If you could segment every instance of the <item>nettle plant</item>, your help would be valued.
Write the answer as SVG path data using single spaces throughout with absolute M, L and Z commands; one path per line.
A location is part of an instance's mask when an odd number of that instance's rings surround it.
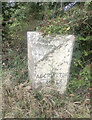
M 91 18 L 90 14 L 91 15 L 90 11 L 91 3 L 81 3 L 77 5 L 73 8 L 68 11 L 59 13 L 55 18 L 54 15 L 50 17 L 52 18 L 50 19 L 44 19 L 43 24 L 36 29 L 39 30 L 45 34 L 72 34 L 70 33 L 75 34 L 82 34 L 82 35 L 86 33 L 86 29 L 88 33 L 88 30 L 90 35 L 91 27 L 91 23 L 89 23 L 89 21 L 91 22 Z M 50 11 L 52 10 L 48 10 L 48 12 Z M 80 32 L 82 33 L 79 33 Z

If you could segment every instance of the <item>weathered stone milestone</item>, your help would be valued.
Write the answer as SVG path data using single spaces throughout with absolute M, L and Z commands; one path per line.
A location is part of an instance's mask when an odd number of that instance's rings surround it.
M 70 66 L 71 64 L 72 54 L 74 43 L 74 36 L 72 35 L 64 35 L 66 36 L 57 35 L 53 36 L 47 35 L 43 37 L 41 32 L 27 32 L 28 48 L 28 61 L 29 79 L 31 80 L 32 84 L 33 87 L 36 88 L 41 87 L 45 87 L 49 84 L 55 88 L 55 89 L 61 93 L 65 93 L 64 92 L 66 88 L 67 83 L 69 75 Z

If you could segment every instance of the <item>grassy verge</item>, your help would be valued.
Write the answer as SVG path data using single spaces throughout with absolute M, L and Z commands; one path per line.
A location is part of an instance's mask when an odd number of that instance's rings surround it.
M 27 64 L 27 59 L 26 57 L 22 57 L 22 59 L 20 55 L 18 55 L 15 57 L 6 64 L 3 63 L 3 69 L 2 73 L 3 79 L 3 92 L 2 117 L 5 118 L 32 118 L 34 117 L 47 118 L 51 117 L 56 118 L 56 117 L 61 118 L 89 118 L 90 116 L 90 107 L 89 100 L 87 94 L 85 94 L 85 97 L 81 100 L 77 100 L 79 99 L 74 100 L 74 97 L 71 93 L 70 96 L 67 92 L 63 95 L 58 94 L 57 92 L 53 90 L 53 91 L 47 93 L 43 93 L 41 90 L 37 91 L 32 90 L 31 85 L 28 80 L 28 75 Z

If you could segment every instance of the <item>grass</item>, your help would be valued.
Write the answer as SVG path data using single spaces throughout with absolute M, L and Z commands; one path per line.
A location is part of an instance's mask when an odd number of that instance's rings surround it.
M 31 20 L 29 15 L 29 22 L 25 21 L 25 24 L 22 20 L 22 24 L 20 24 L 21 28 L 21 31 L 15 31 L 19 29 L 19 26 L 13 28 L 15 29 L 11 29 L 6 33 L 10 33 L 9 37 L 10 39 L 8 40 L 6 35 L 3 46 L 3 51 L 7 51 L 4 57 L 2 65 L 2 71 L 0 71 L 0 77 L 2 74 L 2 87 L 3 91 L 2 98 L 2 118 L 40 118 L 47 118 L 51 117 L 56 118 L 90 118 L 90 111 L 91 105 L 89 104 L 90 100 L 91 99 L 87 96 L 88 91 L 85 87 L 77 90 L 74 96 L 73 94 L 74 90 L 72 90 L 70 95 L 67 90 L 65 94 L 61 95 L 53 89 L 52 91 L 43 93 L 41 89 L 38 91 L 33 90 L 30 83 L 28 78 L 27 59 L 26 55 L 23 50 L 25 49 L 26 51 L 26 32 L 29 30 L 35 30 L 36 26 L 37 26 L 43 21 Z M 78 84 L 75 83 L 80 83 L 82 82 L 80 81 L 85 79 L 80 74 L 81 79 L 80 80 L 76 79 L 75 78 L 72 82 L 72 78 L 69 86 L 71 89 L 71 85 L 75 89 L 76 85 L 78 88 Z M 85 72 L 80 73 L 85 74 L 86 70 Z M 84 89 L 85 89 L 85 93 L 84 94 Z M 14 22 L 14 24 L 18 24 L 16 23 Z M 11 23 L 10 26 L 12 26 Z M 80 95 L 83 94 L 82 96 Z
M 31 84 L 28 79 L 27 60 L 27 56 L 23 57 L 23 55 L 18 55 L 15 57 L 11 58 L 9 62 L 4 64 L 3 62 L 3 68 L 2 75 L 3 79 L 2 84 L 3 92 L 2 97 L 3 95 L 2 113 L 2 118 L 42 118 L 64 118 L 89 118 L 90 116 L 90 104 L 88 104 L 88 99 L 86 94 L 86 97 L 81 100 L 83 101 L 75 101 L 74 102 L 72 94 L 70 97 L 66 92 L 64 95 L 61 95 L 54 90 L 43 93 L 41 90 L 37 91 L 34 91 L 31 86 Z M 12 52 L 14 52 L 13 50 Z

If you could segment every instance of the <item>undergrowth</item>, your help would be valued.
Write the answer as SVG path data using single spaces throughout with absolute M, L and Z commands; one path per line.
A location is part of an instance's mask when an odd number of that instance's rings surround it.
M 26 4 L 19 2 L 21 3 L 16 3 L 15 7 L 10 7 L 8 3 L 3 3 L 3 20 L 8 21 L 7 23 L 3 23 L 3 33 L 2 31 L 3 41 L 2 48 L 3 48 L 2 52 L 4 53 L 3 56 L 2 71 L 0 72 L 0 76 L 2 75 L 3 98 L 2 101 L 2 118 L 52 118 L 90 118 L 90 109 L 92 112 L 91 106 L 92 100 L 90 100 L 91 96 L 90 92 L 92 85 L 89 88 L 91 79 L 90 74 L 90 69 L 92 64 L 91 61 L 91 56 L 92 52 L 91 47 L 91 42 L 92 38 L 91 35 L 90 37 L 92 28 L 91 25 L 91 6 L 92 2 L 88 3 L 80 3 L 71 10 L 61 14 L 61 10 L 59 15 L 56 15 L 53 11 L 53 4 L 51 9 L 49 9 L 48 4 L 48 3 L 42 4 L 44 3 L 37 4 L 37 5 L 33 3 L 32 4 L 26 3 Z M 74 53 L 74 57 L 71 71 L 72 75 L 69 80 L 66 92 L 62 95 L 57 92 L 53 89 L 53 90 L 49 92 L 50 91 L 43 93 L 42 89 L 36 90 L 32 89 L 31 84 L 28 78 L 27 59 L 26 55 L 24 51 L 26 50 L 26 39 L 25 35 L 26 31 L 31 29 L 34 30 L 37 28 L 41 32 L 43 32 L 43 35 L 50 34 L 74 34 L 78 37 L 77 42 Z M 44 18 L 43 22 L 40 26 L 36 25 L 37 21 L 31 20 L 31 16 L 33 18 L 37 16 L 38 17 L 44 14 L 45 18 Z M 57 7 L 59 12 L 59 9 L 56 3 L 55 3 Z M 40 10 L 44 7 L 45 7 L 45 9 Z M 54 10 L 55 12 L 56 10 L 56 6 Z M 55 14 L 55 18 L 52 16 Z M 46 9 L 46 4 L 47 4 L 47 8 Z M 20 8 L 22 8 L 22 12 L 21 10 Z M 33 29 L 32 27 L 31 25 L 33 25 Z M 19 13 L 18 15 L 16 14 Z
M 41 89 L 38 91 L 33 90 L 31 86 L 31 83 L 29 82 L 27 72 L 28 72 L 27 67 L 27 58 L 23 56 L 21 61 L 20 56 L 16 56 L 11 62 L 11 66 L 3 63 L 3 70 L 2 74 L 3 78 L 3 92 L 2 117 L 5 118 L 45 118 L 67 118 L 89 118 L 90 116 L 90 110 L 89 97 L 87 93 L 86 93 L 84 98 L 81 99 L 83 100 L 77 100 L 79 99 L 74 100 L 74 96 L 71 94 L 67 94 L 67 92 L 63 95 L 60 94 L 54 90 L 53 90 L 49 92 L 43 93 Z

